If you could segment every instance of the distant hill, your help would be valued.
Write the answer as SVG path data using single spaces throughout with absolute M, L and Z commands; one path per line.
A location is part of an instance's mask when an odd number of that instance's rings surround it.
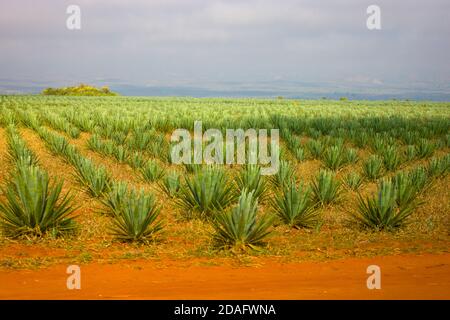
M 54 88 L 47 88 L 42 91 L 42 95 L 55 95 L 62 96 L 60 95 L 75 96 L 114 96 L 118 95 L 117 93 L 110 91 L 109 87 L 105 86 L 98 88 L 84 84 L 80 84 L 80 85 L 72 87 Z

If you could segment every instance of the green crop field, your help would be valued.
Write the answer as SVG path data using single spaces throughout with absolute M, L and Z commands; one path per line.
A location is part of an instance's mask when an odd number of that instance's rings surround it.
M 218 99 L 115 97 L 0 96 L 0 179 L 2 186 L 0 197 L 0 267 L 15 268 L 46 265 L 63 261 L 115 261 L 119 259 L 205 259 L 211 263 L 220 263 L 221 259 L 248 259 L 269 257 L 288 260 L 329 259 L 343 257 L 394 254 L 401 252 L 448 252 L 449 230 L 450 103 L 399 101 L 354 101 L 262 99 Z M 194 121 L 202 121 L 203 129 L 280 129 L 280 167 L 274 176 L 262 176 L 258 165 L 219 165 L 194 164 L 178 165 L 171 163 L 171 133 L 180 127 L 193 131 Z M 7 250 L 19 246 L 28 254 L 22 255 L 20 250 Z

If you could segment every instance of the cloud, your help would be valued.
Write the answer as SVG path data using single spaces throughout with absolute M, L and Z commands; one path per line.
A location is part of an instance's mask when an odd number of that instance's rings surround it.
M 110 78 L 139 83 L 174 81 L 261 81 L 277 78 L 300 81 L 362 81 L 374 85 L 386 85 L 390 82 L 409 83 L 411 78 L 440 83 L 450 80 L 450 67 L 447 61 L 450 54 L 450 20 L 447 16 L 450 9 L 448 0 L 376 1 L 382 11 L 382 31 L 369 31 L 366 27 L 366 7 L 372 3 L 356 0 L 335 1 L 331 0 L 227 0 L 141 0 L 127 1 L 113 0 L 41 1 L 19 0 L 0 3 L 0 68 L 4 77 L 51 78 Z M 65 28 L 66 6 L 77 3 L 82 9 L 82 31 L 70 31 Z

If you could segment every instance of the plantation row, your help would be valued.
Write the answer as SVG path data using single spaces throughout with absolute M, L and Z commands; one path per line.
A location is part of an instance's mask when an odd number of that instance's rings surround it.
M 320 106 L 300 109 L 293 115 L 280 115 L 275 112 L 286 113 L 283 107 L 274 107 L 270 110 L 270 104 L 259 106 L 262 110 L 250 107 L 237 109 L 236 115 L 227 117 L 227 108 L 217 119 L 217 112 L 211 108 L 188 105 L 194 110 L 188 110 L 181 104 L 178 109 L 173 110 L 174 106 L 168 106 L 164 113 L 159 105 L 150 107 L 128 106 L 129 101 L 117 98 L 121 103 L 119 113 L 109 111 L 117 106 L 109 104 L 92 108 L 84 104 L 65 106 L 64 99 L 58 100 L 62 107 L 43 104 L 38 100 L 34 103 L 24 103 L 17 113 L 13 103 L 4 103 L 6 107 L 1 118 L 4 124 L 20 121 L 21 114 L 31 109 L 34 116 L 38 116 L 49 124 L 73 138 L 77 138 L 81 131 L 93 134 L 91 147 L 113 156 L 120 161 L 127 162 L 140 161 L 137 151 L 170 164 L 170 146 L 166 136 L 177 128 L 192 128 L 194 120 L 202 119 L 204 129 L 215 128 L 224 131 L 228 128 L 279 128 L 287 147 L 286 158 L 291 157 L 298 161 L 317 159 L 323 161 L 324 166 L 332 170 L 338 170 L 347 165 L 358 161 L 359 152 L 366 149 L 375 155 L 366 166 L 378 167 L 381 161 L 386 171 L 393 171 L 406 165 L 410 162 L 430 157 L 436 150 L 446 150 L 450 146 L 449 121 L 441 115 L 446 106 L 436 106 L 431 113 L 424 107 L 410 107 L 407 113 L 390 115 L 391 110 L 360 108 L 340 106 L 337 110 Z M 102 103 L 109 100 L 105 98 Z M 28 115 L 24 118 L 34 117 Z
M 149 157 L 157 157 L 161 162 L 161 157 L 167 158 L 169 153 L 162 152 L 169 148 L 168 144 L 164 138 L 156 139 L 152 137 L 145 138 L 145 135 L 137 135 L 135 139 L 126 141 L 131 141 L 139 147 L 133 147 L 125 146 L 114 140 L 105 140 L 94 134 L 88 139 L 88 147 L 92 150 L 100 153 L 106 156 L 114 157 L 117 161 L 128 164 L 135 169 L 139 169 L 144 178 L 150 182 L 155 181 L 164 174 L 156 161 L 145 161 Z M 394 172 L 399 169 L 407 166 L 412 162 L 422 159 L 426 159 L 432 156 L 437 147 L 432 143 L 423 139 L 415 146 L 408 146 L 405 150 L 404 154 L 399 151 L 397 147 L 379 142 L 376 143 L 379 153 L 370 155 L 366 160 L 362 161 L 361 170 L 365 178 L 371 181 L 375 180 L 390 172 Z M 342 141 L 325 148 L 322 142 L 315 140 L 309 140 L 307 144 L 308 149 L 313 158 L 321 160 L 324 167 L 331 170 L 337 171 L 348 165 L 354 165 L 361 161 L 356 149 L 349 147 L 345 147 Z M 290 139 L 286 139 L 288 148 L 296 157 L 300 162 L 305 160 L 304 151 L 300 146 L 294 147 Z M 49 122 L 50 126 L 65 133 L 74 138 L 80 137 L 69 134 L 77 129 L 69 124 L 69 130 L 63 130 L 59 125 Z M 23 121 L 27 126 L 32 127 L 38 126 L 36 118 L 27 118 L 25 117 Z M 148 142 L 142 143 L 144 141 L 152 141 L 152 145 L 149 147 Z M 188 165 L 187 170 L 192 171 L 192 165 Z
M 60 182 L 52 184 L 38 166 L 38 162 L 20 138 L 15 127 L 24 126 L 33 129 L 46 144 L 52 153 L 62 158 L 73 167 L 78 183 L 101 204 L 102 212 L 111 217 L 111 234 L 119 240 L 148 242 L 154 239 L 164 227 L 163 217 L 155 194 L 136 189 L 122 181 L 116 181 L 105 167 L 96 164 L 71 143 L 68 139 L 79 139 L 84 131 L 89 137 L 86 141 L 87 148 L 101 155 L 130 166 L 141 179 L 163 192 L 187 219 L 203 219 L 212 224 L 214 243 L 219 247 L 254 248 L 261 245 L 274 226 L 282 223 L 294 228 L 313 228 L 321 224 L 323 208 L 339 202 L 346 188 L 358 194 L 357 207 L 348 215 L 362 226 L 378 230 L 391 230 L 402 226 L 425 200 L 424 192 L 434 183 L 446 178 L 450 166 L 448 106 L 398 106 L 410 112 L 404 113 L 383 108 L 340 105 L 337 111 L 328 106 L 291 107 L 292 102 L 266 102 L 246 100 L 246 109 L 238 106 L 244 101 L 234 100 L 229 106 L 226 100 L 198 100 L 200 104 L 207 102 L 212 105 L 220 103 L 224 116 L 218 119 L 217 112 L 210 106 L 197 106 L 190 100 L 176 99 L 171 101 L 177 108 L 160 99 L 107 98 L 90 100 L 75 98 L 2 97 L 1 122 L 8 130 L 8 152 L 13 171 L 6 185 L 7 195 L 0 208 L 2 221 L 18 220 L 15 227 L 10 224 L 2 224 L 6 236 L 12 237 L 27 234 L 40 235 L 50 231 L 55 235 L 73 230 L 73 206 L 70 195 L 61 195 Z M 268 177 L 260 175 L 261 168 L 255 165 L 237 166 L 231 168 L 202 165 L 185 165 L 182 169 L 170 164 L 170 145 L 168 136 L 173 128 L 191 128 L 194 119 L 203 119 L 203 128 L 280 128 L 283 141 L 280 168 L 276 175 Z M 27 190 L 29 184 L 24 180 L 21 185 L 15 180 L 20 170 L 41 172 L 37 179 L 42 183 L 46 182 L 46 196 L 32 195 L 24 198 L 21 190 Z M 320 160 L 322 166 L 309 184 L 298 175 L 295 166 L 310 159 Z M 368 182 L 375 182 L 378 188 L 374 195 L 367 196 L 359 194 L 360 186 Z M 24 202 L 37 203 L 55 196 L 61 200 L 49 205 L 35 206 L 30 211 Z M 350 171 L 339 180 L 337 173 L 346 166 Z M 46 214 L 40 208 L 51 208 Z M 68 214 L 57 215 L 62 211 Z
M 76 209 L 73 205 L 72 196 L 61 194 L 62 186 L 62 182 L 52 183 L 49 178 L 47 173 L 39 167 L 37 158 L 34 153 L 30 151 L 13 126 L 9 126 L 7 134 L 8 148 L 8 158 L 13 166 L 10 177 L 6 184 L 5 193 L 6 201 L 0 201 L 0 211 L 2 232 L 5 236 L 14 238 L 31 234 L 33 235 L 40 236 L 46 233 L 50 233 L 54 236 L 73 231 L 75 226 L 73 220 L 70 216 Z

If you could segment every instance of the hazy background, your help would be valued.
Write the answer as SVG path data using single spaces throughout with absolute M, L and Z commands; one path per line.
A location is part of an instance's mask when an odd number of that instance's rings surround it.
M 276 96 L 312 98 L 346 96 L 356 98 L 397 98 L 450 100 L 450 0 L 388 0 L 376 1 L 354 0 L 277 0 L 229 0 L 225 1 L 207 0 L 90 0 L 57 1 L 43 0 L 0 0 L 0 93 L 37 92 L 47 86 L 65 86 L 85 82 L 97 85 L 107 85 L 125 95 L 256 96 Z M 366 8 L 373 3 L 381 7 L 382 30 L 372 32 L 366 28 Z M 71 31 L 66 28 L 66 9 L 71 3 L 81 6 L 81 30 Z

